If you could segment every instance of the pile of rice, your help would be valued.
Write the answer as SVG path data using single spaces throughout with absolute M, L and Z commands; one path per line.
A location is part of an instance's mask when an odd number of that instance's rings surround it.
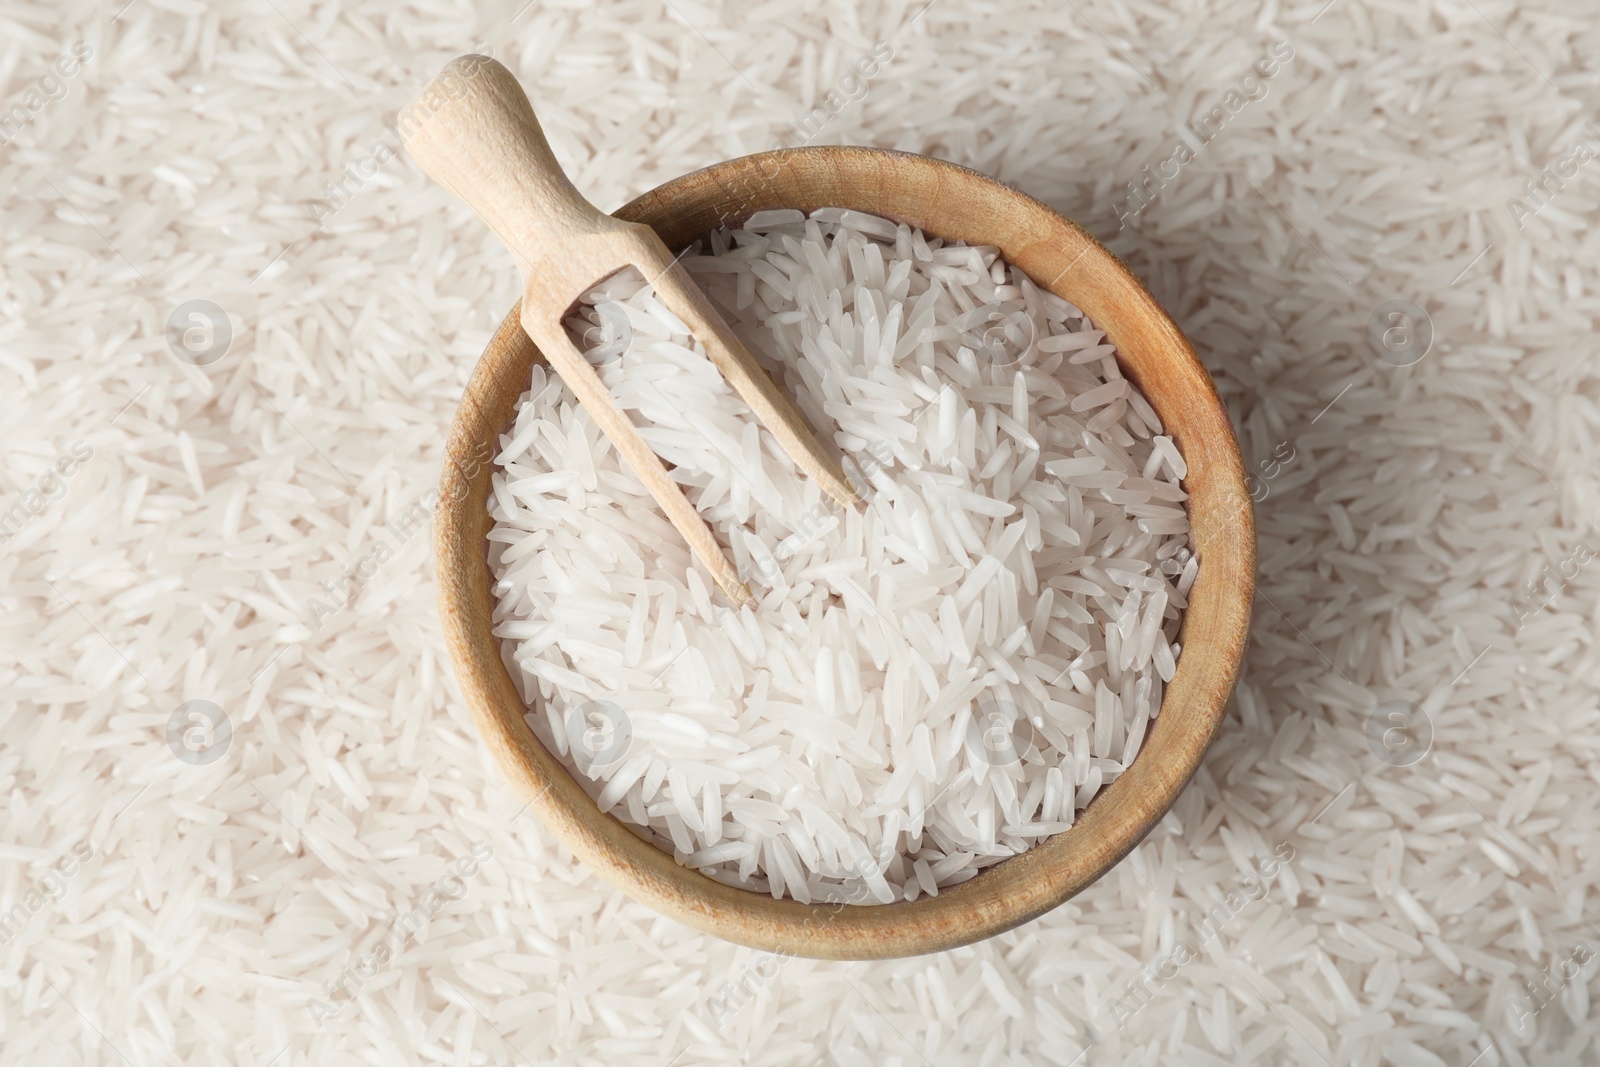
M 1537 1067 L 1594 1064 L 1600 1045 L 1600 959 L 1572 967 L 1600 938 L 1600 562 L 1567 563 L 1600 515 L 1600 360 L 1588 358 L 1600 312 L 1600 161 L 1554 182 L 1593 118 L 1600 23 L 1575 5 L 1340 3 L 1161 5 L 1047 2 L 817 5 L 421 4 L 407 19 L 359 6 L 14 3 L 6 7 L 3 105 L 31 115 L 0 152 L 5 449 L 0 508 L 32 512 L 0 553 L 5 655 L 0 667 L 0 916 L 27 916 L 0 933 L 0 1059 L 9 1067 L 191 1063 L 270 1067 L 541 1065 L 940 1067 L 1041 1064 L 1063 1067 Z M 574 860 L 506 784 L 457 689 L 439 622 L 428 535 L 404 520 L 438 486 L 444 437 L 476 360 L 521 289 L 514 261 L 462 206 L 408 163 L 385 125 L 448 60 L 483 41 L 519 75 L 574 182 L 607 209 L 705 164 L 808 136 L 844 100 L 811 143 L 870 144 L 945 157 L 1012 183 L 1084 224 L 1144 279 L 1203 355 L 1259 483 L 1260 580 L 1245 672 L 1221 733 L 1166 820 L 1105 877 L 1034 922 L 961 950 L 863 964 L 772 958 L 663 919 Z M 1131 180 L 1145 181 L 1284 37 L 1297 54 L 1126 227 L 1117 218 Z M 165 330 L 176 307 L 203 298 L 232 316 L 233 348 L 206 367 L 174 357 Z M 1375 309 L 1410 300 L 1432 317 L 1433 351 L 1403 368 L 1368 345 Z M 1393 699 L 1432 717 L 1432 749 L 1410 766 L 1377 757 L 1367 725 Z M 202 699 L 227 714 L 232 743 L 200 766 L 168 746 L 170 716 Z M 80 38 L 95 50 L 60 91 L 31 93 Z M 372 955 L 421 909 L 427 923 L 374 973 Z M 894 49 L 862 97 L 858 64 L 880 37 Z M 349 199 L 320 225 L 310 209 L 334 183 Z M 350 588 L 381 539 L 394 555 Z M 316 629 L 306 603 L 347 600 Z M 455 879 L 480 840 L 493 857 Z
M 882 903 L 936 893 L 1061 831 L 1137 754 L 1175 669 L 1177 625 L 1199 562 L 1189 551 L 1182 459 L 1151 407 L 1119 370 L 1112 345 L 1076 307 L 1035 286 L 988 247 L 947 246 L 906 225 L 841 209 L 758 212 L 741 231 L 719 231 L 686 264 L 844 462 L 870 500 L 863 511 L 838 510 L 796 469 L 637 271 L 597 285 L 568 324 L 612 392 L 718 536 L 758 599 L 739 611 L 727 606 L 631 472 L 558 378 L 539 367 L 501 446 L 493 482 L 491 563 L 497 578 L 496 633 L 531 708 L 531 726 L 589 784 L 601 807 L 642 828 L 682 861 L 726 882 L 792 899 Z

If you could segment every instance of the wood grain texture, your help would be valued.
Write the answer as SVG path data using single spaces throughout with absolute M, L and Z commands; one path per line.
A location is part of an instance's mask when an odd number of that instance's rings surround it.
M 862 503 L 834 457 L 818 441 L 800 412 L 775 385 L 650 226 L 609 216 L 591 205 L 570 182 L 554 157 L 524 91 L 509 70 L 488 56 L 467 55 L 450 62 L 398 119 L 405 148 L 428 175 L 474 210 L 514 255 L 525 282 L 520 317 L 525 330 L 644 485 L 722 591 L 738 607 L 753 597 L 698 512 L 565 333 L 562 318 L 585 291 L 625 267 L 636 267 L 654 286 L 661 303 L 683 320 L 725 378 L 800 469 L 843 507 Z
M 520 308 L 510 312 L 473 373 L 451 431 L 435 528 L 443 625 L 463 691 L 494 757 L 536 813 L 576 856 L 630 896 L 693 928 L 758 949 L 825 959 L 871 959 L 921 954 L 969 944 L 1035 918 L 1084 889 L 1128 853 L 1163 816 L 1194 772 L 1222 720 L 1245 650 L 1255 577 L 1254 516 L 1235 435 L 1215 389 L 1188 342 L 1138 280 L 1085 230 L 1027 196 L 968 169 L 924 157 L 868 148 L 820 147 L 773 152 L 732 160 L 676 179 L 626 205 L 616 216 L 653 227 L 668 247 L 679 250 L 720 223 L 736 224 L 757 209 L 839 206 L 901 220 L 939 237 L 993 245 L 1037 283 L 1082 308 L 1117 346 L 1122 367 L 1153 405 L 1185 456 L 1193 543 L 1201 564 L 1181 627 L 1182 654 L 1158 717 L 1133 765 L 1094 800 L 1072 829 L 933 897 L 882 906 L 798 903 L 726 886 L 683 866 L 599 809 L 562 765 L 534 738 L 490 627 L 491 593 L 485 550 L 490 465 L 475 458 L 493 454 L 540 354 L 520 326 Z

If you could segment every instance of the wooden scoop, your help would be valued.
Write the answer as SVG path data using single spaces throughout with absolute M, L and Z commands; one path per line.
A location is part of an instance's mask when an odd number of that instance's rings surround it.
M 751 594 L 697 512 L 566 333 L 561 320 L 584 292 L 628 265 L 640 269 L 662 303 L 686 324 L 714 363 L 796 464 L 841 506 L 854 507 L 861 501 L 839 467 L 815 440 L 801 414 L 744 347 L 652 228 L 605 215 L 582 197 L 556 162 L 524 91 L 510 71 L 492 58 L 467 54 L 449 63 L 414 103 L 401 112 L 398 124 L 405 148 L 429 176 L 474 210 L 514 254 L 524 280 L 521 326 L 621 454 L 722 589 L 737 606 L 751 600 Z

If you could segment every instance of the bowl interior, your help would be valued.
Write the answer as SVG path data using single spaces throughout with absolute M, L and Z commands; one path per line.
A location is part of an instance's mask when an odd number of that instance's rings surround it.
M 827 959 L 865 959 L 912 955 L 970 944 L 1037 917 L 1085 888 L 1130 851 L 1166 812 L 1197 767 L 1221 721 L 1242 660 L 1254 588 L 1255 544 L 1253 513 L 1235 435 L 1215 389 L 1188 342 L 1141 284 L 1117 259 L 1077 225 L 1023 194 L 970 170 L 925 157 L 868 148 L 818 147 L 738 158 L 676 179 L 627 204 L 617 216 L 651 225 L 675 252 L 721 224 L 736 224 L 755 210 L 841 206 L 901 220 L 945 239 L 992 245 L 1038 284 L 1080 307 L 1117 347 L 1124 373 L 1142 390 L 1185 455 L 1192 544 L 1202 563 L 1181 626 L 1182 656 L 1139 757 L 1064 832 L 937 895 L 888 905 L 802 904 L 728 886 L 683 866 L 596 805 L 555 756 L 536 739 L 522 717 L 527 710 L 502 662 L 491 628 L 491 578 L 484 558 L 491 457 L 539 355 L 519 324 L 520 305 L 509 313 L 473 373 L 452 427 L 435 525 L 442 619 L 461 685 L 483 736 L 505 772 L 536 813 L 577 857 L 630 896 L 681 922 L 728 940 L 775 952 Z

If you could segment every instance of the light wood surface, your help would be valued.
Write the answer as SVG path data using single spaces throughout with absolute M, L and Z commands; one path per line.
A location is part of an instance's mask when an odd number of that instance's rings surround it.
M 862 502 L 833 456 L 819 442 L 794 404 L 771 380 L 649 225 L 607 216 L 584 199 L 556 162 L 527 98 L 513 74 L 493 59 L 469 54 L 451 62 L 398 118 L 405 148 L 428 175 L 474 210 L 515 256 L 525 283 L 520 315 L 523 328 L 633 470 L 725 594 L 738 606 L 752 596 L 711 532 L 658 457 L 611 398 L 599 376 L 567 335 L 561 320 L 585 291 L 628 265 L 639 269 L 667 308 L 683 320 L 725 378 L 800 469 L 842 507 L 856 507 Z
M 498 762 L 534 812 L 579 859 L 630 896 L 693 928 L 759 949 L 826 959 L 865 959 L 913 955 L 966 945 L 1034 919 L 1087 887 L 1130 851 L 1161 818 L 1195 771 L 1224 716 L 1246 645 L 1255 578 L 1254 516 L 1235 435 L 1214 387 L 1187 340 L 1134 276 L 1080 227 L 1035 200 L 973 171 L 929 158 L 869 148 L 817 147 L 766 153 L 725 162 L 669 182 L 617 211 L 618 219 L 650 225 L 669 248 L 683 248 L 718 224 L 737 223 L 758 209 L 839 206 L 897 219 L 944 238 L 992 245 L 1039 284 L 1082 308 L 1118 347 L 1119 361 L 1159 414 L 1186 457 L 1192 539 L 1201 563 L 1181 628 L 1182 655 L 1158 717 L 1133 765 L 1094 800 L 1073 828 L 936 896 L 883 906 L 805 905 L 727 886 L 686 868 L 599 808 L 559 761 L 537 741 L 522 718 L 525 711 L 491 632 L 491 578 L 484 556 L 490 467 L 469 462 L 507 427 L 540 352 L 511 311 L 475 369 L 451 430 L 435 528 L 442 620 L 463 691 Z

